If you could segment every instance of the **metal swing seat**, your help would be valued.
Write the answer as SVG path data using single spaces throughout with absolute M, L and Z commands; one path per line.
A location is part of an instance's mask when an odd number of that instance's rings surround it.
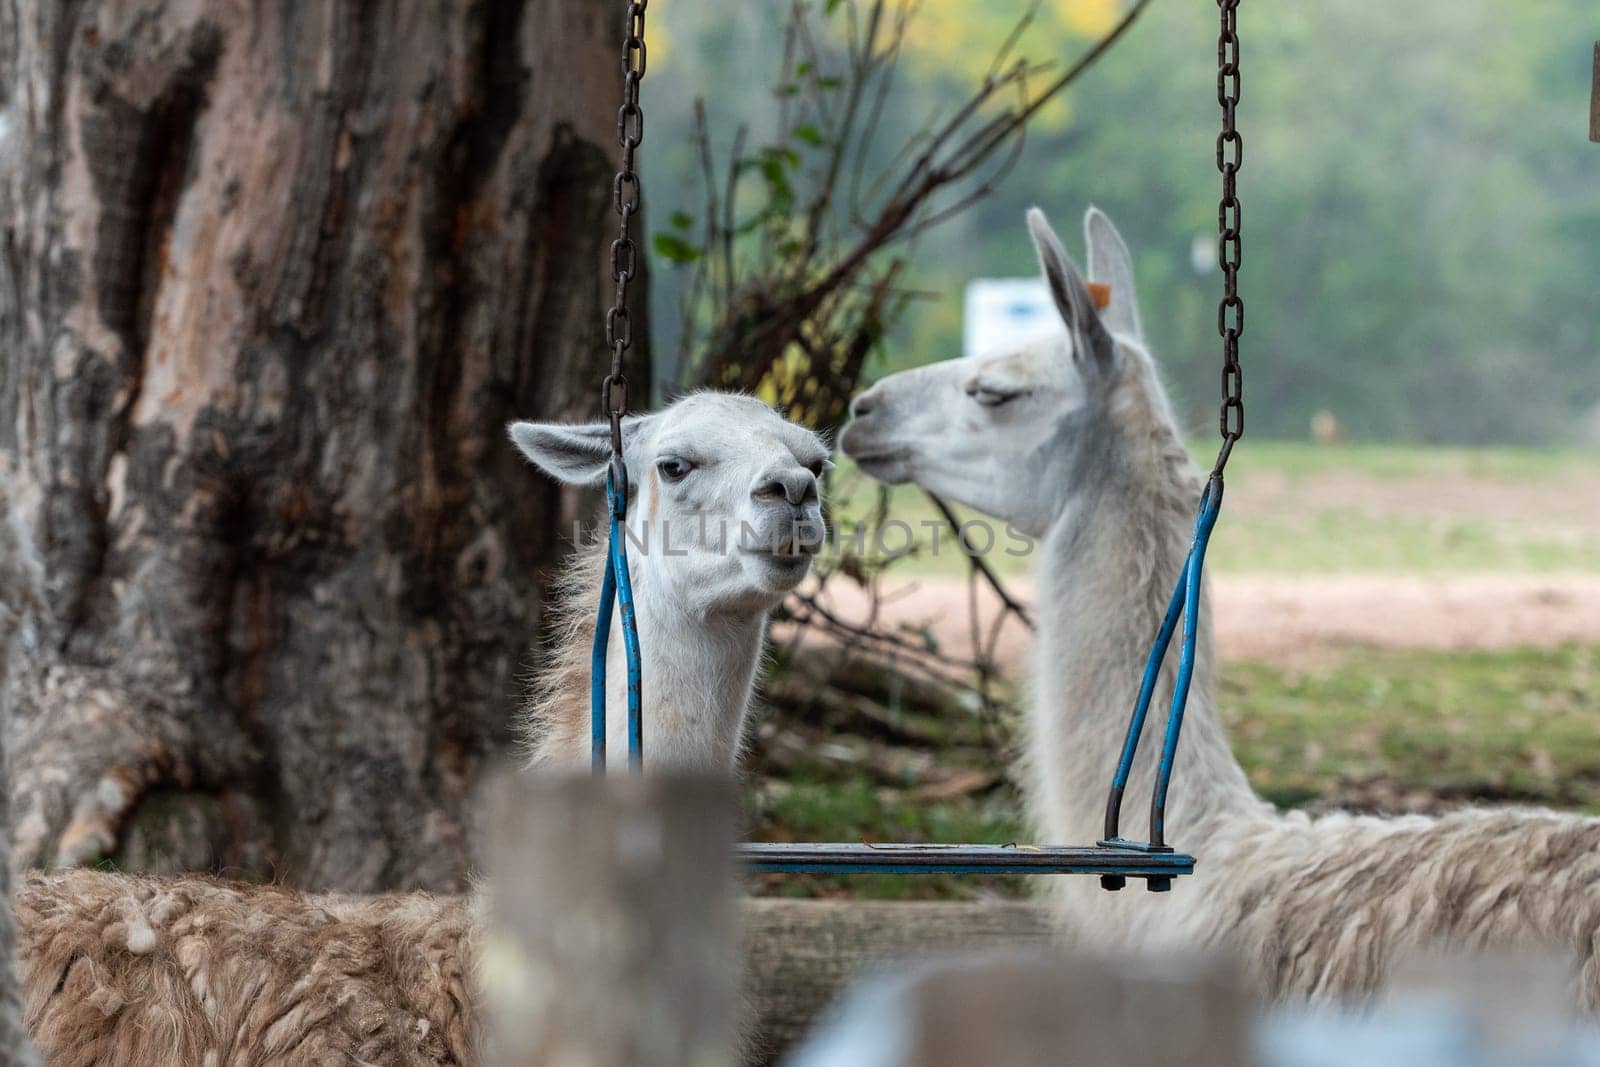
M 1223 196 L 1219 210 L 1220 246 L 1226 293 L 1218 311 L 1218 329 L 1224 340 L 1222 446 L 1199 504 L 1192 543 L 1150 652 L 1105 807 L 1104 837 L 1091 846 L 1051 846 L 970 844 L 748 843 L 737 846 L 738 859 L 748 872 L 767 874 L 1021 874 L 1098 875 L 1105 890 L 1122 890 L 1129 878 L 1144 879 L 1149 892 L 1169 891 L 1174 878 L 1194 873 L 1196 858 L 1165 843 L 1165 806 L 1193 673 L 1204 558 L 1223 497 L 1223 471 L 1233 445 L 1244 432 L 1237 344 L 1243 328 L 1243 304 L 1236 287 L 1240 253 L 1239 207 L 1234 180 L 1242 158 L 1242 141 L 1233 123 L 1239 95 L 1239 61 L 1236 13 L 1239 0 L 1218 0 L 1222 23 L 1219 51 L 1218 95 L 1223 111 L 1223 131 L 1217 142 L 1217 165 L 1223 176 Z M 639 201 L 639 184 L 632 162 L 643 131 L 637 91 L 645 69 L 644 16 L 647 0 L 630 0 L 623 54 L 624 102 L 617 119 L 623 159 L 612 189 L 621 232 L 610 248 L 616 299 L 606 318 L 606 339 L 611 352 L 610 372 L 602 384 L 602 405 L 611 427 L 612 459 L 606 482 L 610 537 L 591 659 L 591 753 L 594 774 L 606 772 L 606 671 L 613 614 L 620 614 L 627 673 L 628 763 L 634 773 L 643 766 L 642 675 L 639 638 L 623 528 L 627 507 L 627 478 L 622 456 L 621 420 L 627 409 L 627 384 L 622 361 L 630 342 L 626 287 L 634 272 L 637 252 L 628 230 Z M 1143 733 L 1151 701 L 1180 618 L 1184 622 L 1176 678 L 1151 797 L 1148 841 L 1133 840 L 1120 835 L 1121 804 Z

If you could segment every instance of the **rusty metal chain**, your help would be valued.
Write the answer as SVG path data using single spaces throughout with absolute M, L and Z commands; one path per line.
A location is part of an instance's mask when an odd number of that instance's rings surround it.
M 1239 0 L 1218 0 L 1220 12 L 1217 93 L 1222 112 L 1222 128 L 1216 142 L 1216 165 L 1222 177 L 1222 196 L 1219 206 L 1219 260 L 1224 276 L 1224 295 L 1218 306 L 1218 331 L 1223 339 L 1222 402 L 1220 412 L 1220 429 L 1223 442 L 1213 472 L 1220 476 L 1234 444 L 1244 433 L 1244 409 L 1242 397 L 1242 370 L 1239 359 L 1239 340 L 1244 328 L 1244 303 L 1238 292 L 1238 274 L 1242 259 L 1242 223 L 1235 178 L 1242 163 L 1243 141 L 1236 127 L 1236 111 L 1240 98 L 1240 45 L 1237 30 L 1237 11 Z
M 619 167 L 613 182 L 613 204 L 619 219 L 618 237 L 610 245 L 610 268 L 615 287 L 614 300 L 605 317 L 605 339 L 612 356 L 609 371 L 602 384 L 602 408 L 610 425 L 613 466 L 620 471 L 622 452 L 621 421 L 628 409 L 628 386 L 623 360 L 631 342 L 631 321 L 627 300 L 627 288 L 638 267 L 638 249 L 630 233 L 632 218 L 640 206 L 640 184 L 635 168 L 635 152 L 643 137 L 643 114 L 639 102 L 639 87 L 646 69 L 645 12 L 648 0 L 633 0 L 628 4 L 622 60 L 623 77 L 623 103 L 617 114 L 617 132 L 621 153 Z

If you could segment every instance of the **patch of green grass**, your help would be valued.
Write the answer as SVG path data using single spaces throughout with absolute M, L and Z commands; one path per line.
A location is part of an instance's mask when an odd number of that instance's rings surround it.
M 1596 469 L 1595 456 L 1571 450 L 1498 447 L 1455 448 L 1420 445 L 1354 444 L 1327 446 L 1308 443 L 1251 439 L 1239 445 L 1228 467 L 1230 482 L 1264 474 L 1296 478 L 1333 474 L 1356 474 L 1385 479 L 1429 478 L 1448 475 L 1499 480 L 1548 479 Z M 1200 466 L 1208 468 L 1215 457 L 1215 445 L 1208 441 L 1191 443 L 1191 452 Z
M 1600 535 L 1574 540 L 1554 540 L 1513 525 L 1498 525 L 1472 518 L 1427 519 L 1395 516 L 1378 517 L 1348 508 L 1328 508 L 1304 515 L 1224 515 L 1211 542 L 1206 565 L 1215 573 L 1331 574 L 1336 573 L 1445 574 L 1496 572 L 1600 571 Z
M 1354 784 L 1382 780 L 1397 789 L 1468 798 L 1512 799 L 1600 811 L 1600 647 L 1569 646 L 1562 648 L 1469 652 L 1345 649 L 1323 665 L 1298 670 L 1256 663 L 1226 665 L 1220 699 L 1233 748 L 1258 791 L 1278 803 L 1293 806 L 1317 799 L 1337 799 Z

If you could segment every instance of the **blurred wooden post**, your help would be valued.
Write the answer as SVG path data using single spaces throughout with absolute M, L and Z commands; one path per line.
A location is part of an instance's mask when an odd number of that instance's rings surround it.
M 936 973 L 920 984 L 913 1003 L 914 1043 L 909 1062 L 924 1067 L 948 1067 L 979 1063 L 996 1067 L 1028 1067 L 1069 1057 L 1074 1067 L 1162 1067 L 1191 1061 L 1214 1067 L 1246 1067 L 1250 1062 L 1246 999 L 1231 969 L 1198 959 L 1118 961 L 1070 958 L 1057 961 L 1002 960 Z
M 748 1039 L 747 1063 L 771 1065 L 809 1032 L 825 1009 L 852 982 L 879 969 L 904 961 L 962 952 L 1038 950 L 1051 942 L 1054 930 L 1049 915 L 1041 908 L 1019 901 L 919 902 L 792 900 L 756 898 L 744 901 L 741 912 L 745 970 L 744 998 Z
M 562 1064 L 571 1067 L 705 1067 L 732 1063 L 733 1006 L 736 982 L 733 846 L 736 815 L 730 783 L 709 780 L 634 776 L 618 772 L 609 777 L 542 780 L 510 775 L 489 788 L 481 868 L 491 876 L 480 950 L 486 1065 Z
M 1600 143 L 1600 41 L 1596 41 L 1594 49 L 1589 135 L 1592 142 Z
M 1214 1067 L 1245 1067 L 1252 1062 L 1248 1002 L 1233 968 L 1205 957 L 1171 956 L 1111 960 L 1033 955 L 972 957 L 928 966 L 910 975 L 871 983 L 854 992 L 821 1032 L 791 1061 L 791 1067 L 833 1067 L 872 1061 L 878 1067 L 1035 1067 L 1040 1064 L 1070 1063 L 1075 1067 L 1162 1067 L 1189 1062 Z

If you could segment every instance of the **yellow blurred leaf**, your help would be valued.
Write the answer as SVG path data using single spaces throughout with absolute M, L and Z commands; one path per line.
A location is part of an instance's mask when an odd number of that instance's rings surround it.
M 1120 16 L 1120 0 L 1055 0 L 1056 13 L 1063 26 L 1080 35 L 1094 37 L 1103 36 L 1114 27 Z

